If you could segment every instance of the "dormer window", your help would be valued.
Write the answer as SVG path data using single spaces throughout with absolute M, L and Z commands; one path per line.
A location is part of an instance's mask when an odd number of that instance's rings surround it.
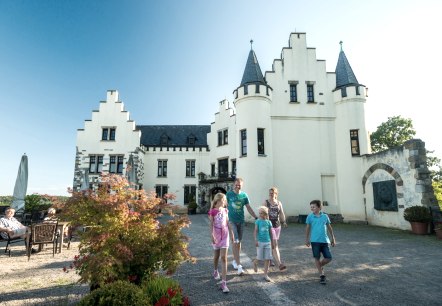
M 114 141 L 115 139 L 116 133 L 116 129 L 114 128 L 104 127 L 106 128 L 102 128 L 102 140 L 105 141 Z
M 165 134 L 163 134 L 160 139 L 160 145 L 165 146 L 169 145 L 168 144 L 169 137 Z
M 187 141 L 188 145 L 195 145 L 196 139 L 196 137 L 192 134 L 188 136 Z

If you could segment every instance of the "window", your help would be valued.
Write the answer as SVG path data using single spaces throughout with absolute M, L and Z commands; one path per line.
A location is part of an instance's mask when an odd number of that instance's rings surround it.
M 89 158 L 90 162 L 89 167 L 89 172 L 92 173 L 100 173 L 102 172 L 103 164 L 103 156 L 101 155 L 90 155 Z
M 189 145 L 195 145 L 196 139 L 197 138 L 193 135 L 192 135 L 188 136 L 188 137 L 187 141 Z
M 195 177 L 195 160 L 187 160 L 186 163 L 186 177 Z
M 351 152 L 352 156 L 359 156 L 360 154 L 359 141 L 358 130 L 350 130 L 351 149 Z
M 255 92 L 256 93 L 260 93 L 260 85 L 259 84 L 255 84 L 256 87 Z
M 111 141 L 115 140 L 116 133 L 116 129 L 114 128 L 102 128 L 102 140 L 108 141 L 112 140 Z
M 310 102 L 314 102 L 314 89 L 313 84 L 307 84 L 307 101 Z
M 196 186 L 194 185 L 185 185 L 184 188 L 184 204 L 188 204 L 193 201 L 197 202 L 196 201 Z
M 165 146 L 169 145 L 168 144 L 169 137 L 165 134 L 163 134 L 160 139 L 160 145 Z
M 222 144 L 223 139 L 222 136 L 222 131 L 218 131 L 218 146 L 221 146 Z
M 264 145 L 264 129 L 260 128 L 258 128 L 257 131 L 257 139 L 258 151 L 258 155 L 263 155 L 265 154 Z
M 241 139 L 241 156 L 246 156 L 247 154 L 247 134 L 246 130 L 242 130 L 240 131 Z
M 218 146 L 220 146 L 228 144 L 228 129 L 223 129 L 225 130 L 218 131 Z
M 236 160 L 231 160 L 231 172 L 232 176 L 236 176 Z
M 110 161 L 109 172 L 112 173 L 119 173 L 119 174 L 123 173 L 123 164 L 124 156 L 120 155 L 110 155 Z
M 224 145 L 228 144 L 228 131 L 227 129 L 223 131 Z
M 228 159 L 221 159 L 219 160 L 218 161 L 218 177 L 221 178 L 227 178 L 228 176 Z
M 155 186 L 156 194 L 157 198 L 164 198 L 164 195 L 168 193 L 168 186 L 166 185 L 157 185 Z
M 211 164 L 211 176 L 214 177 L 215 177 L 216 173 L 215 172 L 215 164 Z
M 244 95 L 248 95 L 248 85 L 244 85 Z
M 290 84 L 290 102 L 297 102 L 297 84 Z
M 167 160 L 158 160 L 158 177 L 167 177 Z

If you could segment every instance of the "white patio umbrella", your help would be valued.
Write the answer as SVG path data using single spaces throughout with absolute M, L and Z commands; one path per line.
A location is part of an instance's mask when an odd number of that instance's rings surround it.
M 21 161 L 19 167 L 15 185 L 13 195 L 13 201 L 11 206 L 16 210 L 24 208 L 25 204 L 25 198 L 27 190 L 28 180 L 28 159 L 25 153 L 21 158 Z
M 80 189 L 81 191 L 90 189 L 89 188 L 89 176 L 88 169 L 84 169 L 82 173 L 83 174 L 82 179 L 82 181 Z

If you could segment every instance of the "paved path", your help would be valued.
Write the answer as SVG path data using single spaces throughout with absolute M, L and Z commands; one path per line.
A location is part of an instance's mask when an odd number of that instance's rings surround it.
M 417 236 L 408 232 L 368 226 L 341 224 L 333 225 L 338 245 L 332 249 L 334 260 L 326 267 L 327 285 L 320 285 L 310 249 L 304 246 L 304 224 L 290 224 L 288 228 L 282 230 L 280 242 L 281 256 L 288 268 L 287 272 L 272 272 L 268 275 L 273 279 L 275 283 L 266 283 L 262 278 L 262 274 L 253 272 L 251 261 L 256 253 L 253 241 L 253 225 L 249 224 L 245 229 L 241 259 L 247 273 L 243 276 L 237 276 L 231 265 L 232 255 L 230 248 L 229 253 L 228 282 L 230 293 L 224 294 L 219 290 L 215 280 L 211 279 L 213 252 L 211 248 L 206 215 L 190 215 L 192 223 L 186 233 L 190 238 L 190 253 L 198 259 L 196 264 L 187 263 L 181 266 L 174 277 L 180 282 L 192 305 L 380 305 L 442 305 L 442 240 L 437 240 L 435 236 Z

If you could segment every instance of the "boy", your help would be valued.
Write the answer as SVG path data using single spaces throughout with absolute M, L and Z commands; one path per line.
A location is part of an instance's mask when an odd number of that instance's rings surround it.
M 320 275 L 320 283 L 324 285 L 326 284 L 326 278 L 323 267 L 333 259 L 329 248 L 329 242 L 334 248 L 335 244 L 335 239 L 333 230 L 330 224 L 330 220 L 327 214 L 321 212 L 322 204 L 320 200 L 314 200 L 310 202 L 310 208 L 312 212 L 307 216 L 306 223 L 306 246 L 312 248 L 313 256 L 315 259 L 315 264 Z M 323 259 L 319 260 L 322 252 Z M 332 240 L 330 242 L 329 235 Z

